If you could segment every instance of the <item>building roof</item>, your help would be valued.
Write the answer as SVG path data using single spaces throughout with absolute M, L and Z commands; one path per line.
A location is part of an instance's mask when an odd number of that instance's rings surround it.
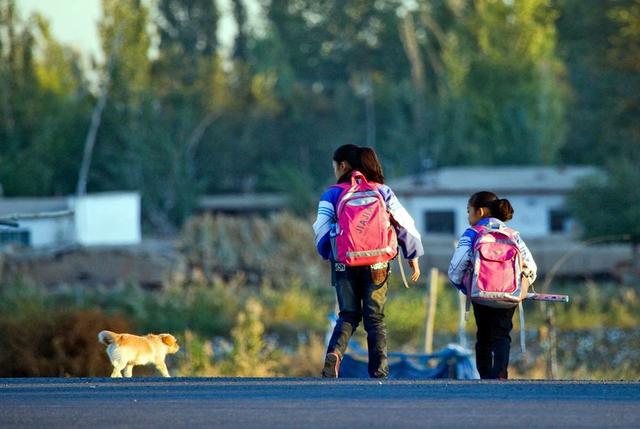
M 478 191 L 485 190 L 501 194 L 565 194 L 574 188 L 578 180 L 586 176 L 598 174 L 599 169 L 589 166 L 566 166 L 562 167 L 542 166 L 478 166 L 476 167 L 445 167 L 431 170 L 421 174 L 403 177 L 390 181 L 389 185 L 399 194 L 431 195 L 470 194 Z
M 198 205 L 199 209 L 209 211 L 222 211 L 243 212 L 281 210 L 288 206 L 288 198 L 285 194 L 273 193 L 244 193 L 242 194 L 229 194 L 211 195 L 200 197 Z
M 55 212 L 69 209 L 69 202 L 67 197 L 12 197 L 10 198 L 0 198 L 0 216 L 6 216 L 16 214 L 31 214 L 47 212 Z
M 55 197 L 12 197 L 6 198 L 0 197 L 0 217 L 6 218 L 15 215 L 25 215 L 24 218 L 31 218 L 67 216 L 73 214 L 74 206 L 76 201 L 84 199 L 108 198 L 124 196 L 139 196 L 139 193 L 134 191 L 109 191 L 87 194 L 79 197 L 74 195 Z

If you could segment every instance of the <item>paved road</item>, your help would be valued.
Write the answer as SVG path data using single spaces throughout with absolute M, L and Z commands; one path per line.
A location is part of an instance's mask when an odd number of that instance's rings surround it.
M 23 427 L 70 428 L 129 427 L 206 428 L 342 428 L 463 427 L 467 429 L 481 427 L 599 427 L 640 427 L 640 383 L 592 382 L 540 382 L 512 381 L 508 382 L 395 380 L 379 382 L 372 380 L 266 379 L 161 379 L 141 378 L 113 380 L 101 378 L 83 379 L 0 379 L 0 428 Z

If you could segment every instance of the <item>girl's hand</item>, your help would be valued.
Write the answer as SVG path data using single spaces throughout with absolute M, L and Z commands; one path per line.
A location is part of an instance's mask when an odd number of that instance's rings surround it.
M 418 258 L 415 258 L 410 260 L 409 259 L 408 263 L 412 271 L 411 280 L 415 283 L 417 282 L 421 274 L 420 269 L 418 262 Z

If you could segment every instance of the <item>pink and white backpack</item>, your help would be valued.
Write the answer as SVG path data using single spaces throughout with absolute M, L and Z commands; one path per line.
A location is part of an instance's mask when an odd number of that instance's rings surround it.
M 513 307 L 521 303 L 527 296 L 529 285 L 528 278 L 523 275 L 523 263 L 517 241 L 517 232 L 509 228 L 492 229 L 482 226 L 476 226 L 472 228 L 478 232 L 473 249 L 472 269 L 466 277 L 464 283 L 467 288 L 467 298 L 479 304 L 500 308 L 506 308 Z
M 367 181 L 364 175 L 358 171 L 353 171 L 351 175 L 351 182 L 336 185 L 344 190 L 338 199 L 336 212 L 337 222 L 335 240 L 335 255 L 337 262 L 343 263 L 348 266 L 364 266 L 389 261 L 397 255 L 397 238 L 388 213 L 385 202 L 375 183 Z
M 492 229 L 484 226 L 474 226 L 473 229 L 478 233 L 473 249 L 472 270 L 468 272 L 463 281 L 467 289 L 467 299 L 465 319 L 467 320 L 471 301 L 484 305 L 499 308 L 507 308 L 518 306 L 520 319 L 520 344 L 522 353 L 526 350 L 525 342 L 524 315 L 522 301 L 527 298 L 529 286 L 529 278 L 523 274 L 523 262 L 517 242 L 517 232 L 509 228 Z

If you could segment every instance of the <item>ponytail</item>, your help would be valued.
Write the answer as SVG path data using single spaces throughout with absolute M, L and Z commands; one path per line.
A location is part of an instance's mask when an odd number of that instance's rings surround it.
M 513 218 L 514 210 L 508 199 L 499 199 L 494 193 L 486 191 L 482 191 L 474 194 L 470 197 L 468 204 L 475 209 L 484 208 L 488 208 L 491 216 L 505 222 Z
M 490 208 L 491 214 L 492 216 L 497 218 L 504 222 L 512 219 L 514 211 L 510 203 L 507 199 L 496 199 L 492 204 Z

